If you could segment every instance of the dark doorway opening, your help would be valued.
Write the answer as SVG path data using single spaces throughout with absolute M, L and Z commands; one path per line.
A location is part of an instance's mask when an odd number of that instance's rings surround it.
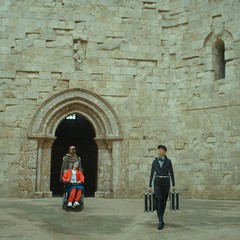
M 92 126 L 85 118 L 81 116 L 76 114 L 72 114 L 63 120 L 62 121 L 57 128 L 55 133 L 56 139 L 52 147 L 51 166 L 51 172 L 50 189 L 54 196 L 62 196 L 63 192 L 63 184 L 60 180 L 60 173 L 62 161 L 63 156 L 67 154 L 70 146 L 73 145 L 77 148 L 77 155 L 81 157 L 82 162 L 82 166 L 84 170 L 85 182 L 84 186 L 85 188 L 85 196 L 89 197 L 93 197 L 96 190 L 97 182 L 97 169 L 98 149 L 96 144 L 94 140 L 95 136 L 95 132 Z

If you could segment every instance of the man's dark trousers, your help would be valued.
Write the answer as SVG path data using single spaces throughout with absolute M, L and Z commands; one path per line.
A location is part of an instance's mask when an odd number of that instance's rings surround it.
M 156 199 L 157 214 L 158 214 L 159 221 L 163 221 L 163 218 L 166 207 L 166 205 L 169 193 L 170 185 L 170 178 L 165 178 L 155 177 L 154 182 L 154 192 Z

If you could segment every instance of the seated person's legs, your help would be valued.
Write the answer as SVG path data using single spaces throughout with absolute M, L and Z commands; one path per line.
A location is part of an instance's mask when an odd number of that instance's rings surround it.
M 72 206 L 72 202 L 74 201 L 77 190 L 76 188 L 72 188 L 70 194 L 68 198 L 68 206 Z
M 78 206 L 81 198 L 82 192 L 82 190 L 80 189 L 76 189 L 77 191 L 76 192 L 74 206 Z
M 82 192 L 82 190 L 81 189 L 77 189 L 76 198 L 75 196 L 75 201 L 79 202 L 81 198 Z

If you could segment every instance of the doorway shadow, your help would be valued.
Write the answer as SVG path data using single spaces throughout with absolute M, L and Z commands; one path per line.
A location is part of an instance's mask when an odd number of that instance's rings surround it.
M 63 196 L 63 185 L 60 179 L 60 173 L 62 162 L 63 156 L 67 154 L 70 146 L 73 145 L 77 148 L 77 155 L 81 157 L 82 162 L 82 166 L 84 170 L 85 181 L 84 185 L 85 189 L 85 197 L 94 197 L 94 193 L 96 192 L 97 180 L 97 171 L 98 149 L 96 144 L 94 140 L 95 136 L 95 132 L 92 126 L 85 118 L 81 116 L 76 114 L 72 114 L 66 118 L 61 121 L 57 128 L 55 133 L 56 139 L 52 147 L 51 166 L 51 172 L 50 189 L 54 196 Z

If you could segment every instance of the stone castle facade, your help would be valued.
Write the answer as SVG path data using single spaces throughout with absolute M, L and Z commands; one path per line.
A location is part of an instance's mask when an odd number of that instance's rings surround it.
M 236 0 L 195 0 L 118 0 L 0 0 L 0 130 L 0 196 L 28 197 L 51 197 L 50 180 L 51 150 L 55 140 L 55 132 L 61 120 L 74 113 L 81 115 L 93 126 L 96 135 L 95 139 L 98 149 L 98 168 L 96 197 L 141 197 L 148 187 L 151 163 L 157 152 L 157 144 L 165 144 L 168 148 L 168 157 L 173 161 L 177 188 L 185 198 L 240 199 L 240 100 L 239 96 L 240 82 L 240 2 Z

